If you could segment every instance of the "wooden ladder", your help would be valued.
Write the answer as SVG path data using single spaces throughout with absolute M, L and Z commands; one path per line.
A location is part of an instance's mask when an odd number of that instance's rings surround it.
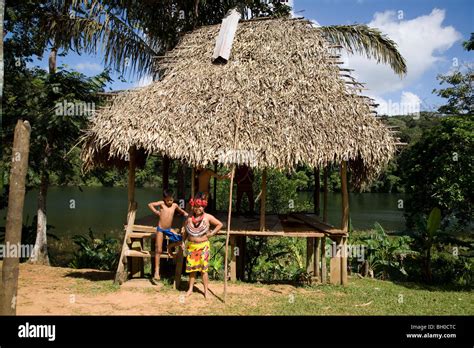
M 140 269 L 140 276 L 144 278 L 144 258 L 151 258 L 153 266 L 154 250 L 143 250 L 144 242 L 144 238 L 156 238 L 156 229 L 151 226 L 135 225 L 136 210 L 136 201 L 132 206 L 125 227 L 125 234 L 119 261 L 115 278 L 115 283 L 122 284 L 137 273 L 136 269 Z M 174 289 L 178 289 L 180 284 L 183 262 L 183 251 L 181 247 L 177 247 L 177 252 L 176 259 L 175 277 L 173 285 Z M 169 259 L 171 258 L 165 249 L 160 256 L 161 259 Z M 152 249 L 155 243 L 152 240 Z

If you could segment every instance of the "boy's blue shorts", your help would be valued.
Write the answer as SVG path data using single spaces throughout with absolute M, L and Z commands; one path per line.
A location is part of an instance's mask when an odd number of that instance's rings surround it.
M 169 228 L 167 229 L 163 229 L 158 226 L 157 229 L 158 232 L 161 232 L 165 234 L 169 238 L 170 242 L 174 243 L 183 241 L 182 240 L 182 236 L 174 233 Z

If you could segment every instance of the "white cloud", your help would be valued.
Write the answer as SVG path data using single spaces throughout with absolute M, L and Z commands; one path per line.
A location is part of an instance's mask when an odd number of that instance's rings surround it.
M 100 64 L 88 62 L 84 62 L 82 63 L 78 63 L 75 67 L 76 70 L 84 72 L 84 71 L 93 72 L 99 72 L 103 70 L 103 68 Z
M 153 79 L 151 75 L 147 75 L 140 78 L 134 85 L 135 88 L 144 87 L 150 85 L 153 81 Z
M 438 62 L 446 59 L 442 54 L 451 47 L 454 43 L 463 37 L 451 26 L 442 26 L 445 16 L 445 10 L 433 9 L 431 13 L 408 20 L 398 20 L 399 14 L 394 11 L 386 11 L 382 13 L 376 13 L 368 26 L 377 28 L 398 44 L 399 51 L 406 60 L 408 73 L 403 79 L 393 73 L 389 66 L 378 63 L 374 60 L 370 60 L 359 55 L 343 56 L 348 66 L 355 69 L 353 76 L 361 82 L 365 82 L 372 93 L 379 96 L 385 93 L 397 91 L 405 89 L 420 78 L 423 74 Z
M 422 101 L 419 96 L 411 92 L 407 91 L 402 91 L 401 96 L 399 101 L 390 99 L 385 99 L 376 95 L 371 96 L 375 101 L 376 104 L 378 104 L 377 111 L 379 115 L 386 115 L 390 116 L 397 115 L 419 115 L 421 108 Z

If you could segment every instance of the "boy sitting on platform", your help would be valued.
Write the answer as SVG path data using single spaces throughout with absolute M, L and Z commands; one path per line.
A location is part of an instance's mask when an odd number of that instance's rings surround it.
M 171 228 L 175 211 L 177 211 L 182 215 L 186 217 L 189 215 L 174 202 L 173 193 L 171 190 L 163 190 L 163 201 L 151 202 L 147 205 L 155 215 L 159 216 L 159 220 L 157 228 L 157 232 L 155 248 L 155 273 L 152 280 L 155 282 L 160 279 L 159 269 L 161 252 L 162 254 L 163 235 L 167 236 L 169 240 L 167 249 L 170 256 L 172 256 L 171 251 L 174 248 L 180 245 L 184 248 L 182 236 L 173 232 Z M 154 207 L 159 207 L 159 210 L 158 210 Z

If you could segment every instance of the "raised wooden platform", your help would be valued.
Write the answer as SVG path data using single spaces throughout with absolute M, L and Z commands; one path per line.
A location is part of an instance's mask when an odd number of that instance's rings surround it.
M 231 280 L 243 279 L 245 275 L 246 243 L 246 237 L 294 237 L 307 238 L 307 272 L 324 282 L 326 278 L 325 236 L 329 238 L 337 244 L 337 251 L 335 255 L 331 255 L 330 264 L 330 283 L 335 284 L 345 284 L 345 273 L 347 257 L 342 255 L 342 248 L 347 242 L 347 232 L 321 221 L 315 214 L 307 213 L 292 213 L 288 214 L 266 214 L 265 230 L 260 232 L 260 215 L 248 216 L 236 215 L 232 216 L 230 232 L 230 249 L 240 251 L 231 253 L 230 262 L 230 271 L 229 275 Z M 156 234 L 157 216 L 149 215 L 135 220 L 131 226 L 124 225 L 127 231 L 126 235 L 131 240 L 143 240 L 143 238 L 154 238 Z M 154 256 L 151 252 L 143 250 L 127 250 L 123 256 L 142 259 Z M 227 231 L 227 212 L 218 212 L 213 214 L 224 226 L 218 235 L 225 235 Z M 175 284 L 179 287 L 183 258 L 183 254 L 180 250 L 175 273 Z M 183 227 L 184 218 L 176 214 L 172 226 L 176 233 Z M 162 253 L 161 258 L 167 258 L 166 253 Z
M 303 213 L 291 213 L 282 215 L 272 214 L 266 214 L 266 220 L 265 231 L 260 231 L 259 223 L 260 219 L 258 215 L 252 217 L 242 216 L 232 216 L 230 234 L 238 236 L 255 236 L 278 237 L 291 237 L 314 238 L 327 236 L 334 239 L 348 235 L 345 232 L 319 220 L 315 214 Z M 151 215 L 136 219 L 132 233 L 138 237 L 149 236 L 156 232 L 157 217 L 153 215 Z M 223 222 L 224 226 L 218 234 L 222 235 L 226 234 L 227 228 L 227 212 L 218 212 L 213 215 L 218 219 Z M 182 226 L 183 221 L 182 217 L 176 216 L 173 222 L 173 228 L 178 229 Z

